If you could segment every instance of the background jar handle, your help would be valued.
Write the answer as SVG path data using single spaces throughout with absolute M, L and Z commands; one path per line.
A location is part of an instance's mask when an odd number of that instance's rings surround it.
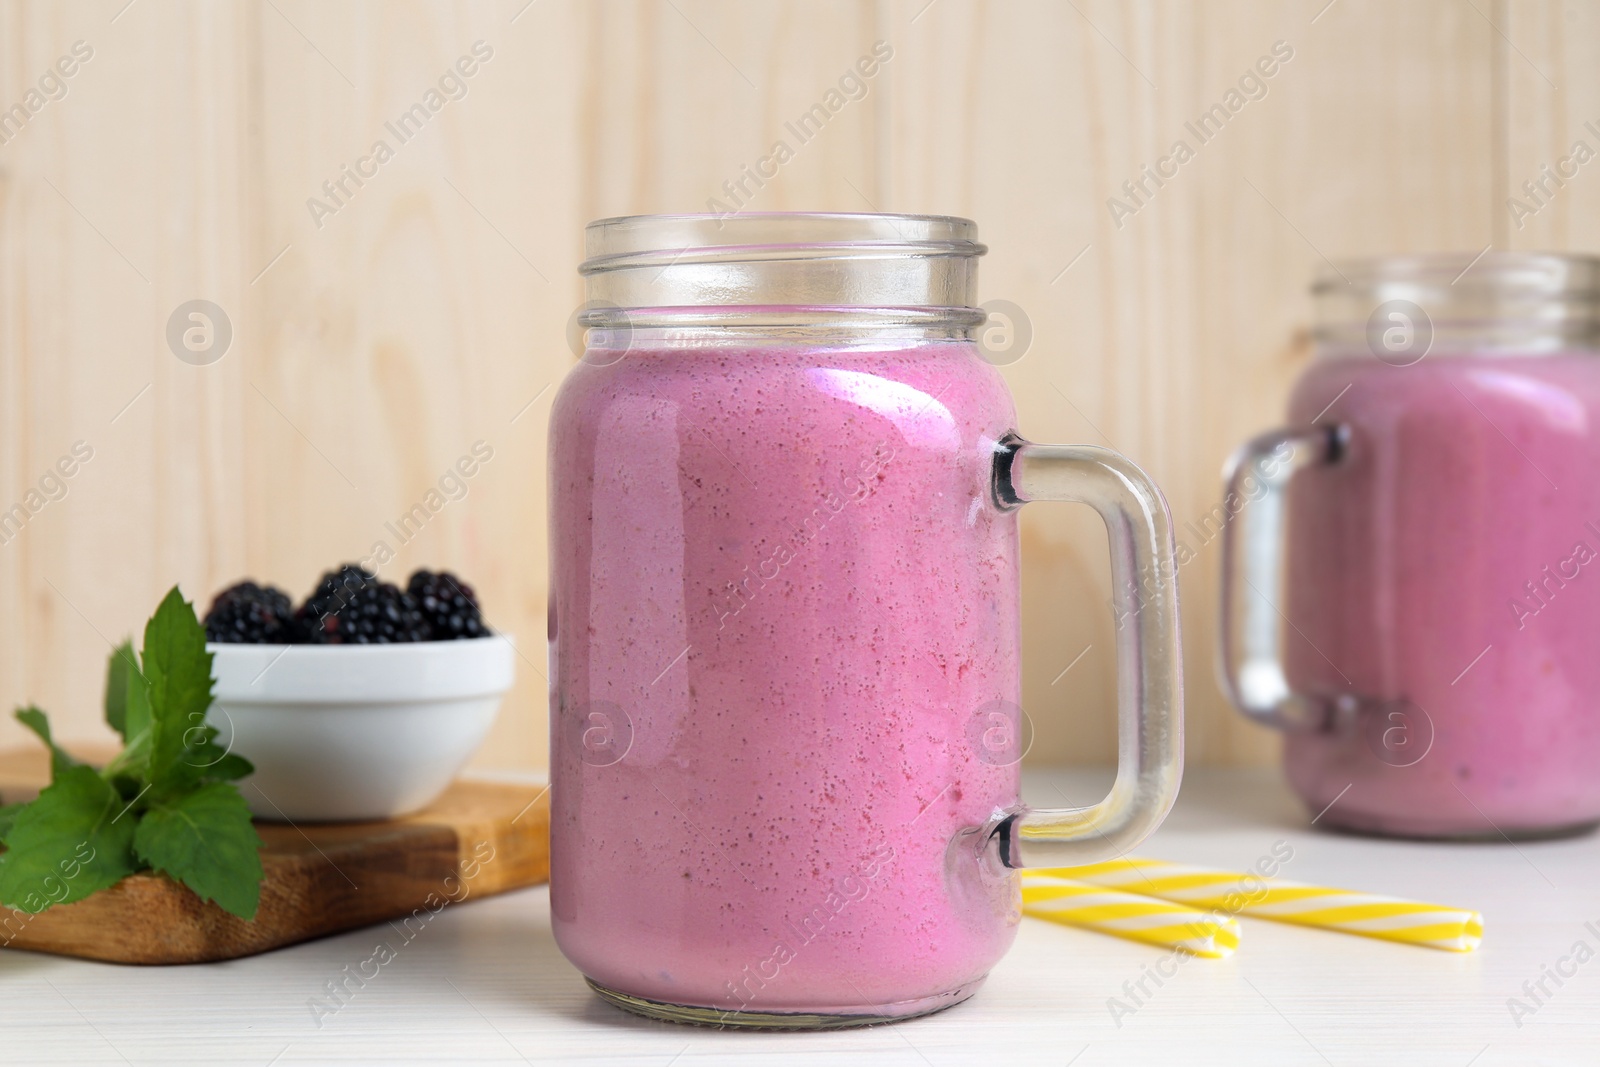
M 1338 425 L 1275 430 L 1250 439 L 1231 456 L 1224 470 L 1225 500 L 1242 502 L 1223 530 L 1220 620 L 1220 664 L 1224 688 L 1231 702 L 1249 718 L 1290 732 L 1326 729 L 1333 721 L 1334 705 L 1330 699 L 1291 691 L 1283 665 L 1283 604 L 1287 486 L 1296 470 L 1340 461 L 1348 447 L 1349 427 Z M 1262 491 L 1259 499 L 1250 499 L 1257 490 L 1245 484 L 1253 475 Z
M 1174 802 L 1181 780 L 1183 756 L 1181 649 L 1173 527 L 1167 505 L 1155 483 L 1127 458 L 1103 447 L 1035 445 L 1013 435 L 998 444 L 992 486 L 996 504 L 1007 511 L 1033 500 L 1075 501 L 1095 508 L 1105 524 L 1109 541 L 1117 631 L 1119 762 L 1115 783 L 1106 798 L 1091 807 L 1062 809 L 1024 809 L 1006 818 L 995 831 L 1000 860 L 1008 867 L 1058 867 L 1094 863 L 1122 855 L 1144 840 L 1161 822 Z

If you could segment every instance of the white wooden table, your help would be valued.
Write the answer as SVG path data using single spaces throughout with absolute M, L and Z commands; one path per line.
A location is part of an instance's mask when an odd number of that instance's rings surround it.
M 335 1014 L 318 1023 L 307 1003 L 348 965 L 354 970 L 389 928 L 359 931 L 249 959 L 202 966 L 139 969 L 0 951 L 0 1063 L 250 1064 L 467 1062 L 659 1065 L 853 1063 L 931 1067 L 983 1064 L 1422 1064 L 1600 1063 L 1600 960 L 1583 963 L 1519 1028 L 1506 1002 L 1582 941 L 1600 952 L 1600 838 L 1521 845 L 1401 844 L 1318 832 L 1270 772 L 1192 771 L 1174 815 L 1141 854 L 1242 870 L 1281 839 L 1295 848 L 1282 877 L 1478 908 L 1486 914 L 1486 944 L 1474 955 L 1449 954 L 1245 919 L 1244 945 L 1232 960 L 1189 960 L 1133 1016 L 1114 1021 L 1106 1003 L 1163 954 L 1155 949 L 1027 918 L 1014 949 L 974 999 L 942 1014 L 896 1026 L 823 1034 L 732 1033 L 671 1026 L 630 1017 L 599 1002 L 560 955 L 550 933 L 547 893 L 539 888 L 446 909 Z M 1027 793 L 1040 804 L 1099 797 L 1108 775 L 1093 772 L 1030 774 Z

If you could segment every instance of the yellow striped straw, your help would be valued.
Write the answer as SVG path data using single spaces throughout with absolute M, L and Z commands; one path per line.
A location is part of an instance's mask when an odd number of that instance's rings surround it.
M 1089 866 L 1024 872 L 1025 886 L 1031 877 L 1064 877 L 1123 892 L 1144 894 L 1188 907 L 1215 909 L 1226 915 L 1236 914 L 1450 951 L 1469 952 L 1481 945 L 1484 920 L 1479 912 L 1377 895 L 1154 860 L 1127 858 Z
M 1148 896 L 1113 890 L 1057 876 L 1055 872 L 1024 871 L 1023 883 L 1023 910 L 1025 914 L 1145 943 L 1181 949 L 1199 957 L 1222 958 L 1232 955 L 1239 945 L 1240 925 L 1230 917 L 1220 917 Z

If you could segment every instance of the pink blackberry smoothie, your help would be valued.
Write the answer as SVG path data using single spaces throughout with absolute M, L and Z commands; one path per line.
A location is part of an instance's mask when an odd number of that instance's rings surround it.
M 1333 803 L 1323 821 L 1360 830 L 1415 835 L 1527 833 L 1573 828 L 1600 818 L 1600 554 L 1600 356 L 1576 354 L 1525 357 L 1434 354 L 1411 366 L 1394 367 L 1368 359 L 1320 359 L 1303 378 L 1291 401 L 1291 420 L 1347 423 L 1353 430 L 1348 456 L 1341 463 L 1302 471 L 1291 484 L 1288 616 L 1306 640 L 1289 637 L 1288 674 L 1296 691 L 1359 694 L 1365 701 L 1355 728 L 1287 738 L 1288 777 L 1313 811 Z
M 580 365 L 562 385 L 551 427 L 553 926 L 560 948 L 593 983 L 653 1001 L 746 1012 L 866 1012 L 969 993 L 1010 946 L 1018 920 L 1015 876 L 984 875 L 951 841 L 1018 804 L 1018 766 L 974 743 L 972 725 L 994 707 L 1015 708 L 1018 694 L 1017 523 L 989 500 L 993 445 L 1015 422 L 1005 384 L 969 341 L 743 342 L 675 334 L 673 342 L 640 340 L 612 366 Z

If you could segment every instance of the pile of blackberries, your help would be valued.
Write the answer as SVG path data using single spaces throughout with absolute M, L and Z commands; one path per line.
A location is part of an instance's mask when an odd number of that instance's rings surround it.
M 241 582 L 218 594 L 204 620 L 208 641 L 222 643 L 339 645 L 401 643 L 487 637 L 493 632 L 485 625 L 472 587 L 447 571 L 416 570 L 404 590 L 351 563 L 323 575 L 317 586 L 297 610 L 283 591 L 249 581 Z

